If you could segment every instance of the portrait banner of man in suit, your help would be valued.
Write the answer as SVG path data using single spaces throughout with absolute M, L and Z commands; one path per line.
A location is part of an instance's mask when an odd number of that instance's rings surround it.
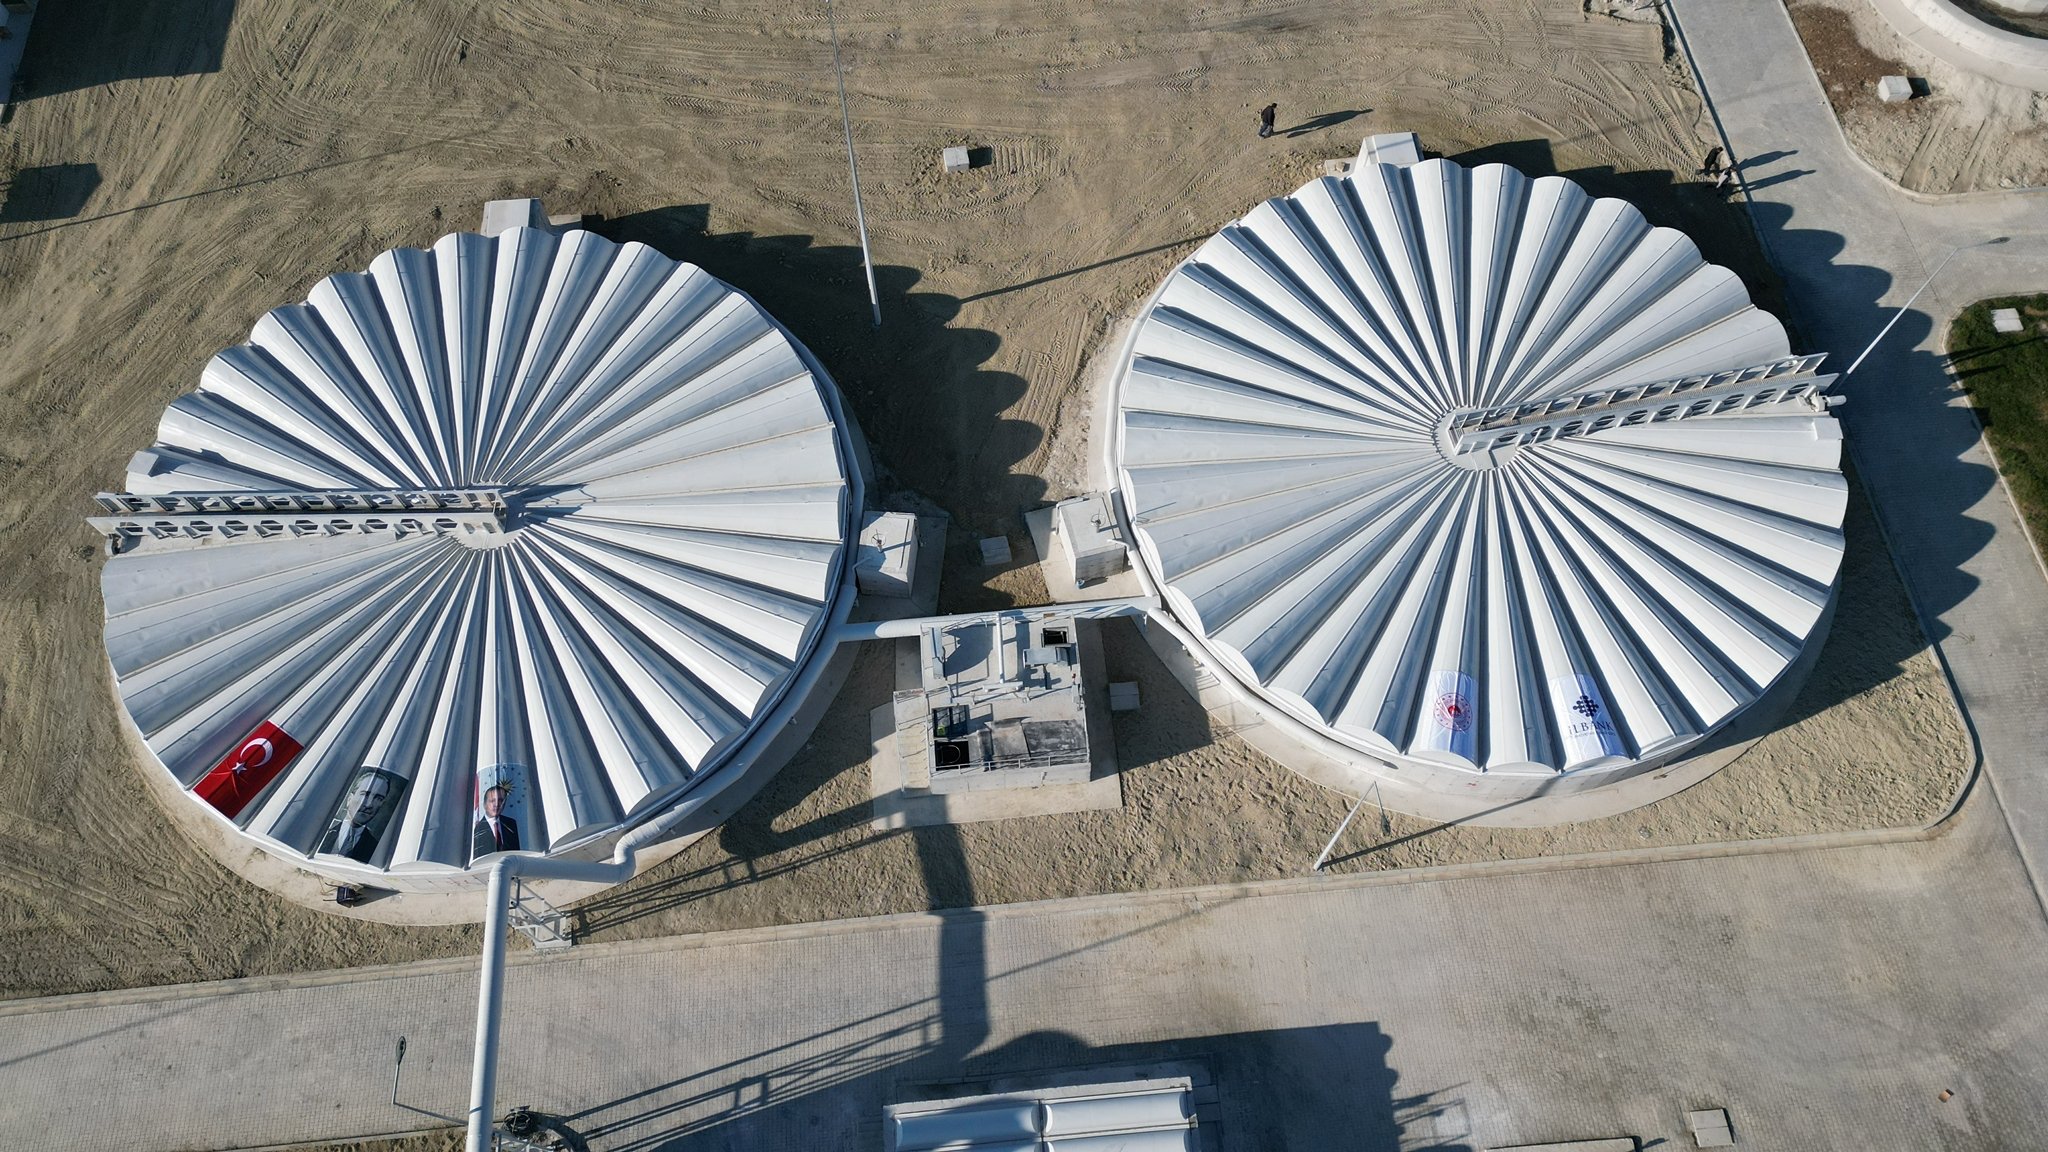
M 316 852 L 343 856 L 361 863 L 370 863 L 400 806 L 400 800 L 408 782 L 404 776 L 373 766 L 364 766 L 352 781 L 317 848 Z
M 519 765 L 499 764 L 481 768 L 477 774 L 471 858 L 472 863 L 484 857 L 503 852 L 516 852 L 523 850 L 519 822 L 512 813 L 520 807 L 522 774 Z

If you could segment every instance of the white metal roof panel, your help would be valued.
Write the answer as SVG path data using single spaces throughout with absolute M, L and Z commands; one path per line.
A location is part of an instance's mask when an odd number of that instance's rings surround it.
M 1567 180 L 1433 161 L 1318 180 L 1224 228 L 1174 272 L 1139 319 L 1119 381 L 1116 463 L 1142 563 L 1212 660 L 1270 702 L 1337 739 L 1384 758 L 1421 760 L 1477 772 L 1614 771 L 1704 737 L 1761 695 L 1793 662 L 1819 622 L 1840 566 L 1846 497 L 1836 421 L 1816 406 L 1790 402 L 1525 445 L 1494 467 L 1453 460 L 1440 433 L 1452 413 L 1739 368 L 1788 356 L 1783 326 L 1752 306 L 1734 274 L 1704 262 L 1692 242 L 1618 200 L 1592 198 Z
M 522 764 L 530 776 L 516 808 L 525 848 L 560 848 L 683 793 L 753 729 L 814 652 L 841 588 L 850 528 L 849 457 L 829 381 L 788 334 L 749 298 L 693 266 L 577 230 L 560 237 L 518 228 L 492 238 L 464 234 L 376 258 L 367 274 L 337 274 L 255 324 L 250 343 L 216 355 L 195 392 L 172 403 L 128 487 L 132 493 L 485 488 L 503 495 L 509 531 L 483 547 L 445 535 L 290 536 L 122 552 L 104 570 L 108 650 L 127 710 L 162 763 L 188 789 L 267 722 L 303 746 L 285 771 L 233 819 L 246 832 L 313 854 L 358 773 L 375 766 L 403 781 L 370 866 L 411 870 L 467 867 L 477 768 L 496 763 Z

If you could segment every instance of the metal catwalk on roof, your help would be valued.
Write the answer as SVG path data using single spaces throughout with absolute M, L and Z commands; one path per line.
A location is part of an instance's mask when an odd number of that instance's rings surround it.
M 448 871 L 502 846 L 559 851 L 673 803 L 713 772 L 780 698 L 843 606 L 843 567 L 859 490 L 831 381 L 798 343 L 748 297 L 696 267 L 577 229 L 559 236 L 523 227 L 492 238 L 466 233 L 379 256 L 365 274 L 337 274 L 259 321 L 248 344 L 222 351 L 162 417 L 156 446 L 130 464 L 130 498 L 106 497 L 116 552 L 105 568 L 106 644 L 124 704 L 151 749 L 192 796 L 270 846 L 374 869 Z M 481 795 L 502 786 L 502 827 L 483 820 Z
M 1492 773 L 1495 787 L 1537 789 L 1563 771 L 1579 785 L 1615 778 L 1676 754 L 1730 720 L 1781 677 L 1822 623 L 1841 561 L 1845 498 L 1838 427 L 1819 395 L 1818 358 L 1791 359 L 1780 322 L 1752 306 L 1739 278 L 1621 200 L 1593 198 L 1566 179 L 1432 160 L 1412 167 L 1368 165 L 1351 177 L 1320 179 L 1224 228 L 1174 271 L 1139 319 L 1120 373 L 1116 466 L 1142 567 L 1213 667 L 1317 732 L 1395 766 L 1418 765 L 1437 784 Z

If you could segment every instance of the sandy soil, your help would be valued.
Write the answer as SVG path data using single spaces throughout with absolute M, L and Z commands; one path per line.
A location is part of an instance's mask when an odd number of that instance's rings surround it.
M 1573 175 L 1597 192 L 1627 196 L 1775 298 L 1748 228 L 1733 208 L 1686 179 L 1701 150 L 1701 109 L 1653 24 L 1612 19 L 1573 0 L 1354 3 L 1296 0 L 1200 7 L 1149 3 L 883 0 L 842 11 L 849 87 L 887 322 L 879 335 L 867 323 L 821 7 L 741 0 L 713 7 L 638 0 L 395 5 L 386 0 L 74 0 L 39 15 L 25 65 L 31 89 L 0 133 L 0 300 L 11 320 L 0 337 L 0 996 L 291 971 L 470 951 L 469 932 L 380 929 L 300 910 L 242 884 L 184 841 L 156 807 L 122 748 L 100 643 L 97 543 L 81 520 L 213 351 L 241 339 L 258 315 L 386 249 L 476 225 L 483 200 L 516 192 L 604 217 L 600 230 L 698 262 L 757 296 L 818 353 L 845 389 L 891 480 L 936 498 L 954 516 L 956 548 L 1001 531 L 1028 557 L 1018 512 L 1063 492 L 1039 479 L 1048 430 L 1066 421 L 1084 357 L 1192 244 L 1261 199 L 1290 190 L 1371 132 L 1414 128 L 1434 151 Z M 968 882 L 943 831 L 867 842 L 858 755 L 868 703 L 851 690 L 839 723 L 786 774 L 779 796 L 592 918 L 609 935 L 1032 895 L 1031 868 L 995 857 Z M 1174 833 L 1124 842 L 1116 826 L 1025 829 L 1062 868 L 1063 891 L 1289 872 L 1338 803 L 1238 747 L 1167 726 L 1154 743 L 1132 747 L 1134 821 L 1187 811 Z M 995 574 L 962 563 L 944 589 L 948 610 L 1037 598 L 1031 569 Z M 629 920 L 657 891 L 752 873 L 749 902 L 705 915 L 705 900 Z M 955 142 L 990 149 L 992 164 L 947 178 L 938 151 Z M 1194 707 L 1141 669 L 1160 718 Z M 958 851 L 1007 853 L 998 832 L 958 832 Z M 1254 108 L 1278 100 L 1282 135 L 1254 140 Z M 856 683 L 881 688 L 887 668 L 876 663 Z
M 2007 85 L 1958 70 L 1900 37 L 1867 0 L 1787 0 L 1789 10 L 1851 146 L 1886 177 L 1915 192 L 1946 193 L 2048 185 L 2048 95 Z M 1884 75 L 1906 75 L 1925 85 L 1925 92 L 1909 102 L 1887 105 L 1876 99 L 1875 84 Z

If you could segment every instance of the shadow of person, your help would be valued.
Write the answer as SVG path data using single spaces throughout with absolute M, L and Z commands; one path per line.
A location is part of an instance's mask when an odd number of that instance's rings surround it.
M 1798 154 L 1798 149 L 1782 149 L 1762 153 L 1741 159 L 1735 166 L 1739 171 L 1746 173 L 1752 170 Z
M 1748 187 L 1752 192 L 1777 185 L 1790 182 L 1804 176 L 1813 175 L 1816 170 L 1802 169 L 1790 169 L 1777 172 L 1755 179 L 1745 177 Z
M 1371 109 L 1363 108 L 1322 113 L 1291 127 L 1280 130 L 1278 134 L 1284 135 L 1290 138 L 1303 136 L 1342 124 L 1369 113 Z

